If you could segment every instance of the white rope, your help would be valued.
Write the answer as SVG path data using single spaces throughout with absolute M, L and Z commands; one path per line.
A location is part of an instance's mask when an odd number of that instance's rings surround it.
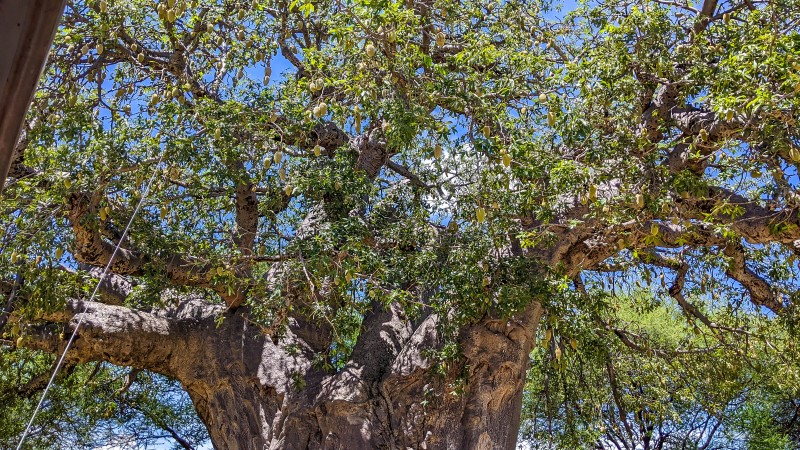
M 20 450 L 25 440 L 29 434 L 35 419 L 42 406 L 45 399 L 54 381 L 57 374 L 60 369 L 82 323 L 89 306 L 87 303 L 80 315 L 77 323 L 58 361 L 37 405 L 15 450 Z M 117 253 L 130 228 L 133 221 L 148 195 L 152 184 L 158 171 L 158 168 L 163 159 L 163 150 L 156 165 L 156 170 L 153 171 L 143 193 L 132 214 L 103 271 L 88 301 L 89 302 L 93 301 L 112 264 Z

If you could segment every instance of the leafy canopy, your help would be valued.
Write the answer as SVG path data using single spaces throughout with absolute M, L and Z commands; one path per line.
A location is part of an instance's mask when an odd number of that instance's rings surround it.
M 619 280 L 634 281 L 653 293 L 653 304 L 669 302 L 686 316 L 684 326 L 725 347 L 744 336 L 766 336 L 777 323 L 793 336 L 795 317 L 799 139 L 800 42 L 797 0 L 722 2 L 708 18 L 692 3 L 637 0 L 585 2 L 564 13 L 546 1 L 391 1 L 385 0 L 103 1 L 68 4 L 3 197 L 0 279 L 4 294 L 17 298 L 11 315 L 3 318 L 4 358 L 22 358 L 19 348 L 35 340 L 38 319 L 62 307 L 65 299 L 87 297 L 120 237 L 151 176 L 155 179 L 111 270 L 131 284 L 122 299 L 103 291 L 103 300 L 140 308 L 168 305 L 190 296 L 233 306 L 245 305 L 264 328 L 277 333 L 293 314 L 333 324 L 336 337 L 318 363 L 332 367 L 345 361 L 370 302 L 400 303 L 410 318 L 430 309 L 451 318 L 443 327 L 452 332 L 486 314 L 510 314 L 533 301 L 543 302 L 554 324 L 577 312 L 587 317 L 581 330 L 609 330 L 598 302 Z M 628 345 L 657 359 L 667 357 L 623 333 Z M 665 335 L 667 348 L 685 342 Z M 457 355 L 457 348 L 445 347 L 445 357 Z

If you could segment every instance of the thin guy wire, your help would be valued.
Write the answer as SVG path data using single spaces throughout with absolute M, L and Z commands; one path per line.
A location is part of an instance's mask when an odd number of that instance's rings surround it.
M 63 363 L 67 353 L 71 346 L 82 323 L 89 306 L 87 303 L 84 308 L 74 329 L 67 343 L 47 384 L 27 426 L 15 450 L 20 450 L 31 429 L 37 414 L 38 414 L 49 391 L 54 382 L 55 378 Z M 122 234 L 115 247 L 113 252 L 100 277 L 88 301 L 89 303 L 93 300 L 106 276 L 111 265 L 120 247 L 122 242 L 125 238 L 136 215 L 140 209 L 148 195 L 152 184 L 158 171 L 157 169 L 163 159 L 163 150 L 159 159 L 145 189 L 141 198 L 137 204 Z

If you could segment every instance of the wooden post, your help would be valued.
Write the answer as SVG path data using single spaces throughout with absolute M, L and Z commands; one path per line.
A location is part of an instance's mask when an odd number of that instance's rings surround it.
M 65 4 L 65 0 L 0 0 L 0 194 L 2 192 L 9 169 L 14 157 L 15 146 L 29 106 L 46 60 Z

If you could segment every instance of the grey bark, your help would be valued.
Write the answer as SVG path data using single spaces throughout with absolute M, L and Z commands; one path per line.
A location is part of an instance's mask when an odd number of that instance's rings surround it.
M 46 318 L 75 325 L 82 315 L 84 320 L 69 356 L 72 363 L 99 360 L 155 371 L 179 379 L 193 401 L 200 417 L 207 426 L 215 448 L 228 450 L 279 449 L 515 449 L 526 370 L 542 308 L 536 302 L 509 319 L 487 317 L 462 330 L 458 338 L 464 353 L 460 360 L 449 362 L 443 373 L 436 371 L 425 350 L 436 348 L 442 341 L 437 328 L 438 315 L 431 315 L 414 328 L 398 308 L 386 309 L 376 304 L 367 316 L 350 360 L 340 371 L 326 371 L 313 365 L 314 350 L 301 338 L 308 324 L 293 321 L 280 339 L 274 339 L 249 321 L 246 307 L 233 312 L 191 300 L 174 309 L 150 313 L 100 303 L 72 302 L 68 312 Z M 63 346 L 62 338 L 45 332 L 29 345 L 56 352 Z

